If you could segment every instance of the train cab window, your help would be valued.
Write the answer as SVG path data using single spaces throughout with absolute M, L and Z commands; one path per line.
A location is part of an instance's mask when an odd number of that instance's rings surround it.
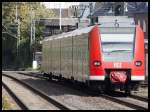
M 106 28 L 100 28 L 100 33 L 102 49 L 103 59 L 107 61 L 129 61 L 133 59 L 134 40 L 134 33 L 135 29 L 134 27 L 130 28 L 120 28 L 122 27 L 116 28 L 108 28 L 104 27 Z

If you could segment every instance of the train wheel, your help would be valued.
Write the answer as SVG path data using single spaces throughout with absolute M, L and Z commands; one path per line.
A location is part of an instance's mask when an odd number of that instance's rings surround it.
M 52 79 L 51 75 L 50 77 L 49 75 L 48 80 L 51 81 Z
M 131 91 L 125 91 L 125 95 L 127 96 L 131 95 Z
M 71 76 L 71 82 L 73 85 L 74 81 L 74 77 Z
M 131 93 L 130 86 L 128 84 L 125 89 L 125 93 L 128 97 Z
M 48 75 L 45 73 L 43 73 L 43 77 L 46 77 Z
M 105 81 L 105 90 L 104 88 L 105 93 L 110 94 L 111 92 L 111 84 L 109 78 L 106 78 Z
M 51 81 L 52 79 L 52 75 L 51 71 L 48 75 L 48 80 Z
M 125 93 L 126 95 L 130 95 L 131 91 L 130 85 L 128 81 L 125 85 Z
M 62 81 L 62 75 L 60 74 L 58 78 L 58 81 Z
M 49 82 L 50 81 L 52 80 L 52 76 L 50 74 L 48 77 Z
M 128 74 L 127 80 L 125 84 L 125 93 L 127 96 L 131 94 L 131 87 L 129 75 Z

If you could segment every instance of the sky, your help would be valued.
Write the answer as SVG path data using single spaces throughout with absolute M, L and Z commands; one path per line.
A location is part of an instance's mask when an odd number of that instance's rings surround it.
M 59 8 L 60 3 L 61 4 L 61 8 L 69 8 L 69 6 L 74 5 L 79 5 L 79 2 L 42 2 L 42 4 L 43 4 L 48 8 Z

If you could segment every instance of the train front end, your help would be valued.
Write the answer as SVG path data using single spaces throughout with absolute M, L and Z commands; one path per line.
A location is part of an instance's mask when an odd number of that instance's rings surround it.
M 95 27 L 91 33 L 92 39 L 91 37 L 90 44 L 90 80 L 98 81 L 101 82 L 100 85 L 104 85 L 106 90 L 106 91 L 113 90 L 117 88 L 121 90 L 125 90 L 126 93 L 130 93 L 130 90 L 135 89 L 138 85 L 138 83 L 145 80 L 145 68 L 144 39 L 144 35 L 142 29 L 138 26 L 134 26 L 132 27 Z M 95 42 L 96 44 L 93 43 Z

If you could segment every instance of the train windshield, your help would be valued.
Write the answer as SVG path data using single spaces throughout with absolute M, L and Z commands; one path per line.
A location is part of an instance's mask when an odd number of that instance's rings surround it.
M 135 29 L 134 27 L 128 28 L 110 28 L 106 27 L 104 28 L 100 28 L 101 40 L 103 59 L 106 61 L 129 61 L 133 59 L 134 42 L 134 37 Z

